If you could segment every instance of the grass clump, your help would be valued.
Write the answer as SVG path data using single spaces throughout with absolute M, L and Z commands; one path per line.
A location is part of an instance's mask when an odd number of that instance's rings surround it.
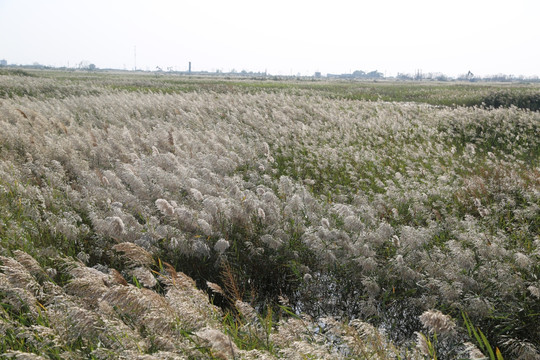
M 533 111 L 540 111 L 540 93 L 537 91 L 532 92 L 520 91 L 495 91 L 484 97 L 482 101 L 486 106 L 495 108 L 504 107 L 508 108 L 512 106 L 523 109 L 527 109 Z

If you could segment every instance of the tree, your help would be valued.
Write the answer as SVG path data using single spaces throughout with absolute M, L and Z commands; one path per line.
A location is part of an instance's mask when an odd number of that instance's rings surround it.
M 380 72 L 376 70 L 370 72 L 365 75 L 369 78 L 382 78 L 384 76 L 383 73 Z

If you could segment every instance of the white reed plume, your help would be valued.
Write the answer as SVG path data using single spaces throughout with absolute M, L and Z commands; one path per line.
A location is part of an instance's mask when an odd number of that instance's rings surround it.
M 223 254 L 230 246 L 229 242 L 226 240 L 222 238 L 221 238 L 215 243 L 214 248 L 214 250 L 218 252 L 219 254 Z
M 199 190 L 195 188 L 191 188 L 190 191 L 191 194 L 193 198 L 197 201 L 203 201 L 204 198 L 202 194 Z
M 134 276 L 142 285 L 148 288 L 152 288 L 157 285 L 157 281 L 151 271 L 144 267 L 139 267 L 135 268 L 130 271 L 130 275 Z
M 135 244 L 128 242 L 123 242 L 113 246 L 113 249 L 118 252 L 122 253 L 122 258 L 131 266 L 150 266 L 154 264 L 154 261 L 152 255 L 141 247 Z
M 425 356 L 430 356 L 430 347 L 427 340 L 426 336 L 418 332 L 414 332 L 417 338 L 416 343 L 416 348 Z
M 236 309 L 240 312 L 245 319 L 250 322 L 255 322 L 257 319 L 257 313 L 255 309 L 249 304 L 240 300 L 236 300 L 235 305 Z
M 258 218 L 264 221 L 266 217 L 265 211 L 262 208 L 258 208 L 257 210 L 257 214 Z
M 489 358 L 483 354 L 475 345 L 469 342 L 466 342 L 465 344 L 464 342 L 465 350 L 468 354 L 468 355 L 471 360 L 486 360 Z
M 433 333 L 442 334 L 447 333 L 453 331 L 456 325 L 452 318 L 448 316 L 437 310 L 428 310 L 423 313 L 420 317 L 420 321 L 422 322 L 423 326 Z
M 220 331 L 216 329 L 209 328 L 205 328 L 196 332 L 195 331 L 195 335 L 206 342 L 212 349 L 218 357 L 226 359 L 232 358 L 232 359 L 236 358 L 236 355 L 239 351 L 237 347 L 233 342 L 231 338 Z
M 157 199 L 155 202 L 155 204 L 159 211 L 164 215 L 172 216 L 174 213 L 174 208 L 167 200 L 163 199 Z

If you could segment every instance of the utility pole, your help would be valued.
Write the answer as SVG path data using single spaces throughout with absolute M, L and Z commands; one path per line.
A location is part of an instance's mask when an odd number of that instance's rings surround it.
M 137 66 L 136 59 L 136 44 L 134 47 L 134 70 L 136 71 L 137 69 L 136 64 Z

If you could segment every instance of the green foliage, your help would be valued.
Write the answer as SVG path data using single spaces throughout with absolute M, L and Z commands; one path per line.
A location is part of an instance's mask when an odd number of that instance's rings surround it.
M 478 328 L 474 326 L 468 315 L 464 312 L 462 312 L 462 317 L 466 326 L 469 336 L 472 340 L 476 342 L 482 352 L 489 355 L 490 360 L 503 360 L 503 357 L 498 347 L 497 346 L 494 353 L 492 346 L 482 331 Z
M 31 73 L 27 71 L 20 69 L 4 68 L 0 68 L 0 76 L 4 75 L 5 76 L 9 75 L 12 76 L 18 76 L 31 77 L 36 76 Z
M 524 91 L 511 91 L 507 90 L 505 91 L 496 91 L 489 94 L 482 99 L 482 101 L 486 106 L 495 108 L 504 107 L 508 108 L 512 106 L 523 109 L 527 109 L 533 111 L 540 111 L 540 92 L 536 91 L 532 92 Z

